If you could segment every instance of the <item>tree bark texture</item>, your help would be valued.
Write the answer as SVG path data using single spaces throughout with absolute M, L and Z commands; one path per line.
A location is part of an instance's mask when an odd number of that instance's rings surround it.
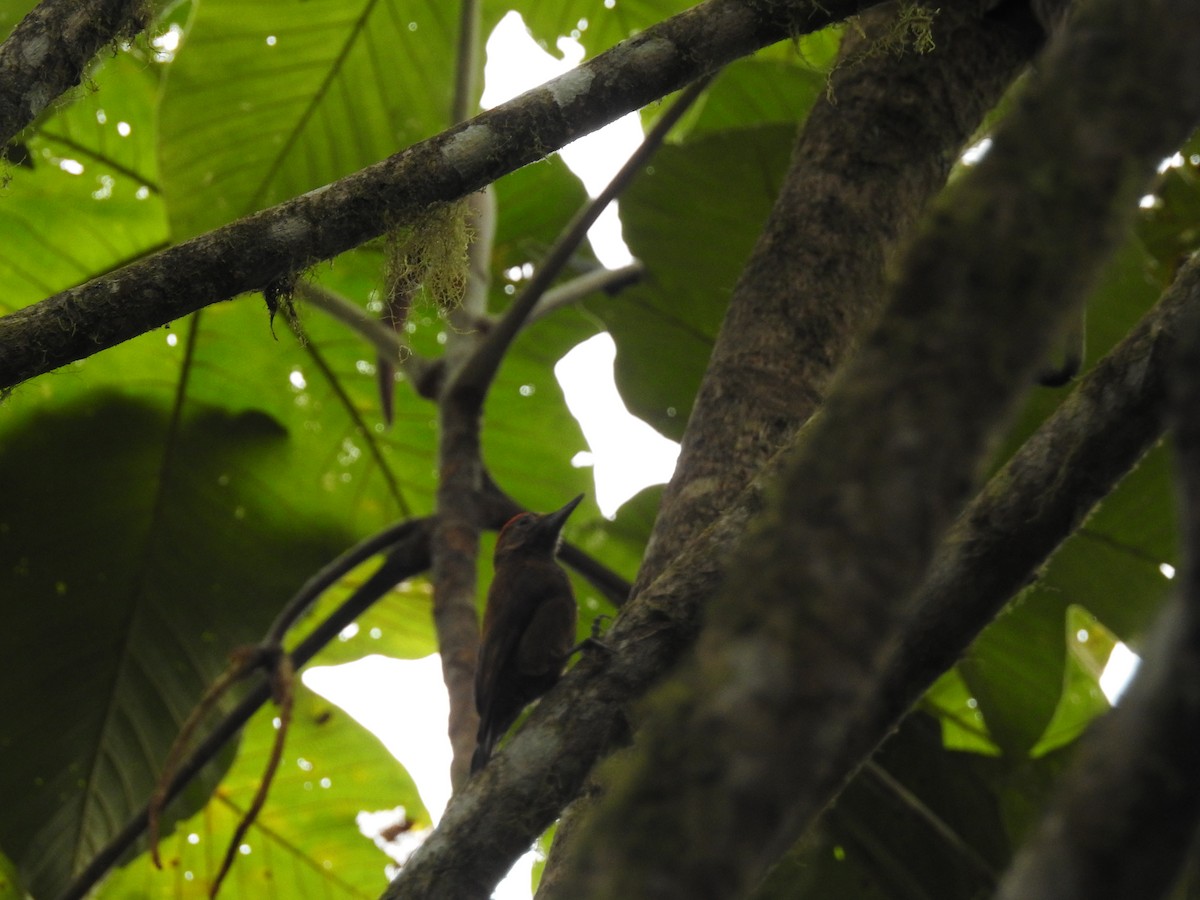
M 1159 161 L 1176 148 L 1200 117 L 1200 16 L 1185 0 L 1155 0 L 1133 7 L 1117 0 L 1093 0 L 1061 30 L 1014 111 L 996 132 L 992 152 L 945 193 L 903 263 L 888 314 L 841 377 L 772 491 L 771 503 L 743 538 L 697 647 L 682 672 L 657 692 L 636 750 L 607 768 L 612 793 L 577 847 L 564 893 L 600 899 L 650 893 L 658 897 L 728 897 L 743 894 L 821 808 L 820 789 L 852 748 L 847 723 L 877 696 L 887 660 L 905 624 L 904 599 L 917 589 L 938 541 L 960 509 L 987 453 L 1047 350 L 1093 282 Z
M 463 304 L 452 313 L 453 328 L 443 361 L 450 376 L 443 380 L 438 399 L 439 421 L 437 515 L 432 554 L 433 615 L 449 705 L 448 735 L 452 749 L 451 782 L 456 791 L 467 779 L 479 722 L 475 705 L 474 680 L 480 633 L 476 608 L 481 498 L 485 487 L 480 441 L 481 403 L 486 390 L 466 399 L 449 389 L 468 360 L 481 349 L 478 332 L 463 326 L 463 320 L 485 316 L 489 281 L 486 263 L 493 250 L 496 216 L 494 191 L 489 187 L 469 198 L 469 222 L 475 239 L 468 249 L 469 271 Z
M 923 54 L 910 45 L 891 51 L 898 25 L 892 3 L 864 15 L 849 30 L 826 97 L 814 106 L 795 146 L 791 167 L 764 231 L 736 287 L 689 420 L 675 474 L 667 487 L 634 591 L 654 580 L 685 543 L 709 525 L 819 405 L 835 372 L 882 304 L 885 266 L 935 192 L 944 186 L 951 165 L 1022 66 L 1032 58 L 1042 35 L 1027 13 L 1008 9 L 982 18 L 968 10 L 944 9 L 933 19 L 934 50 Z
M 101 47 L 122 37 L 131 37 L 145 27 L 145 0 L 44 0 L 16 26 L 0 48 L 0 147 L 41 115 L 52 101 L 82 81 L 84 69 Z
M 886 263 L 948 174 L 950 167 L 983 119 L 1040 44 L 1040 31 L 1028 16 L 1003 16 L 944 10 L 935 20 L 934 51 L 922 54 L 907 46 L 897 54 L 879 49 L 898 27 L 892 5 L 869 11 L 847 35 L 826 96 L 814 106 L 800 133 L 780 196 L 734 293 L 687 428 L 675 474 L 667 487 L 634 594 L 655 580 L 682 549 L 727 509 L 769 458 L 786 444 L 822 401 L 835 370 L 851 352 L 856 338 L 881 307 Z M 593 805 L 599 790 L 591 784 L 560 822 L 538 896 L 553 897 L 563 855 L 577 821 Z
M 1168 292 L 1119 345 L 1095 365 L 1076 390 L 992 478 L 951 527 L 934 558 L 874 699 L 850 722 L 847 756 L 817 792 L 827 803 L 915 703 L 964 653 L 1010 598 L 1030 583 L 1058 548 L 1084 522 L 1096 506 L 1161 438 L 1167 415 L 1167 372 L 1175 351 L 1182 318 L 1200 313 L 1200 258 L 1190 260 Z

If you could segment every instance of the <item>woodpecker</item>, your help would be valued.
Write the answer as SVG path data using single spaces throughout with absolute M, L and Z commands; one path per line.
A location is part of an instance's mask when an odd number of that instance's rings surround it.
M 525 707 L 555 685 L 575 642 L 577 606 L 568 577 L 555 560 L 564 523 L 583 498 L 581 494 L 560 509 L 544 515 L 524 512 L 510 520 L 499 533 L 494 555 L 494 577 L 489 590 L 475 680 L 475 697 L 480 723 L 471 772 L 484 768 L 495 746 Z

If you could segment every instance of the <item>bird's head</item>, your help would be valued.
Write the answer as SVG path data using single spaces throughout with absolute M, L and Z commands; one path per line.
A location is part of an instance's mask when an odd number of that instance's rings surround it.
M 581 494 L 556 511 L 542 515 L 527 512 L 519 514 L 508 521 L 500 532 L 495 549 L 495 556 L 498 561 L 503 555 L 515 553 L 528 554 L 546 553 L 553 556 L 559 544 L 562 529 L 567 519 L 583 498 Z

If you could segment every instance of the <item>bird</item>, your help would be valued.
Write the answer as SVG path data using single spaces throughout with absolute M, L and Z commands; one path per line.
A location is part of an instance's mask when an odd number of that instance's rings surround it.
M 475 679 L 475 702 L 480 721 L 471 773 L 484 768 L 496 744 L 526 706 L 547 692 L 559 679 L 576 640 L 577 605 L 569 579 L 555 559 L 565 521 L 584 498 L 581 494 L 559 509 L 548 514 L 522 513 L 509 520 L 498 535 L 494 556 L 494 577 L 489 589 Z

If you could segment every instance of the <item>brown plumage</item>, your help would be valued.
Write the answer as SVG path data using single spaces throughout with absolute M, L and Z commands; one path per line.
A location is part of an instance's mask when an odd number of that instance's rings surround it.
M 476 706 L 480 719 L 477 746 L 472 762 L 472 773 L 484 767 L 496 744 L 526 706 L 550 689 L 558 680 L 574 642 L 578 609 L 568 577 L 554 559 L 564 522 L 583 498 L 581 494 L 557 511 L 544 515 L 522 513 L 508 522 L 498 536 L 494 558 L 494 577 L 489 591 L 475 681 Z

